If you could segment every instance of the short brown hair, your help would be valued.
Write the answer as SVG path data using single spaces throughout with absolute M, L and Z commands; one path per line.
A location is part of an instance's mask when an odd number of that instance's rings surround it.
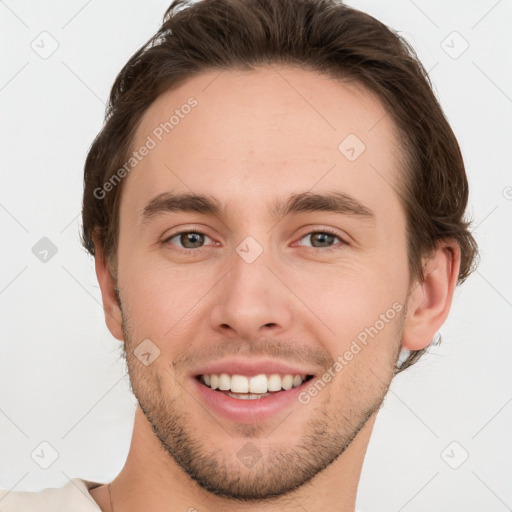
M 159 95 L 201 72 L 228 69 L 252 69 L 258 65 L 281 64 L 295 66 L 342 80 L 350 80 L 362 85 L 378 97 L 397 126 L 403 150 L 400 197 L 407 217 L 408 256 L 411 276 L 423 280 L 422 260 L 431 254 L 441 239 L 455 239 L 460 246 L 461 256 L 459 283 L 463 282 L 473 269 L 477 253 L 477 245 L 464 218 L 468 197 L 468 185 L 462 156 L 456 139 L 433 92 L 428 75 L 410 45 L 397 34 L 373 17 L 334 0 L 203 0 L 188 6 L 186 0 L 175 0 L 165 13 L 163 23 L 157 33 L 130 58 L 117 77 L 112 88 L 104 125 L 90 148 L 84 168 L 83 222 L 82 243 L 90 254 L 95 255 L 95 242 L 101 245 L 112 272 L 116 278 L 121 183 L 99 199 L 97 191 L 122 167 L 130 152 L 134 134 L 144 113 Z M 412 352 L 396 371 L 401 371 L 412 364 L 424 353 L 424 349 Z

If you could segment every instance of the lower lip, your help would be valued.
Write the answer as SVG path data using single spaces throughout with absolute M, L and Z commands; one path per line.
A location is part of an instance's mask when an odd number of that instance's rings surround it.
M 209 387 L 203 384 L 196 378 L 192 378 L 195 387 L 203 402 L 205 402 L 209 408 L 219 415 L 230 420 L 243 423 L 253 423 L 264 420 L 295 404 L 300 405 L 298 397 L 313 380 L 313 379 L 303 382 L 300 386 L 275 393 L 263 398 L 248 400 L 233 398 L 221 392 L 213 390 Z

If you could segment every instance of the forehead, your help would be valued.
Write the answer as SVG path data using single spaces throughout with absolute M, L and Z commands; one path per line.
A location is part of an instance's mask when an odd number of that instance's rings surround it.
M 121 207 L 139 211 L 152 198 L 164 192 L 179 192 L 207 193 L 234 207 L 259 208 L 263 197 L 282 197 L 284 193 L 335 190 L 358 197 L 367 204 L 380 203 L 384 209 L 390 201 L 397 201 L 396 193 L 399 153 L 395 127 L 381 102 L 373 95 L 357 84 L 340 81 L 308 71 L 285 67 L 261 67 L 251 71 L 224 70 L 204 73 L 161 95 L 144 114 L 133 141 L 133 149 L 152 146 L 126 179 Z

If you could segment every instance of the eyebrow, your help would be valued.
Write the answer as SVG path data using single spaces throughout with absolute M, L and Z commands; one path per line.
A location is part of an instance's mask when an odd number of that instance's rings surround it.
M 281 218 L 294 213 L 317 212 L 321 211 L 353 216 L 368 220 L 375 221 L 375 213 L 362 203 L 348 194 L 340 192 L 332 192 L 319 194 L 308 192 L 294 194 L 285 199 L 278 199 L 270 208 L 271 215 L 275 218 Z M 179 212 L 198 213 L 209 215 L 221 218 L 226 216 L 226 207 L 215 198 L 211 196 L 192 193 L 166 193 L 158 195 L 151 199 L 141 210 L 141 216 L 142 224 L 148 223 L 151 219 L 167 213 Z

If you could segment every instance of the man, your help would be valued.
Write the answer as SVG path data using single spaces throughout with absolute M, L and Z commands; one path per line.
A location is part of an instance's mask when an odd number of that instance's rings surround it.
M 206 0 L 190 6 L 174 1 L 159 32 L 129 60 L 114 83 L 105 125 L 92 145 L 84 169 L 83 244 L 95 258 L 108 329 L 124 346 L 132 389 L 138 401 L 130 453 L 120 474 L 108 485 L 76 478 L 61 488 L 34 493 L 13 492 L 2 501 L 2 510 L 165 511 L 354 511 L 358 482 L 376 416 L 395 374 L 413 364 L 424 352 L 448 315 L 455 287 L 470 274 L 477 249 L 464 216 L 469 191 L 459 147 L 413 51 L 395 34 L 372 17 L 331 0 Z

